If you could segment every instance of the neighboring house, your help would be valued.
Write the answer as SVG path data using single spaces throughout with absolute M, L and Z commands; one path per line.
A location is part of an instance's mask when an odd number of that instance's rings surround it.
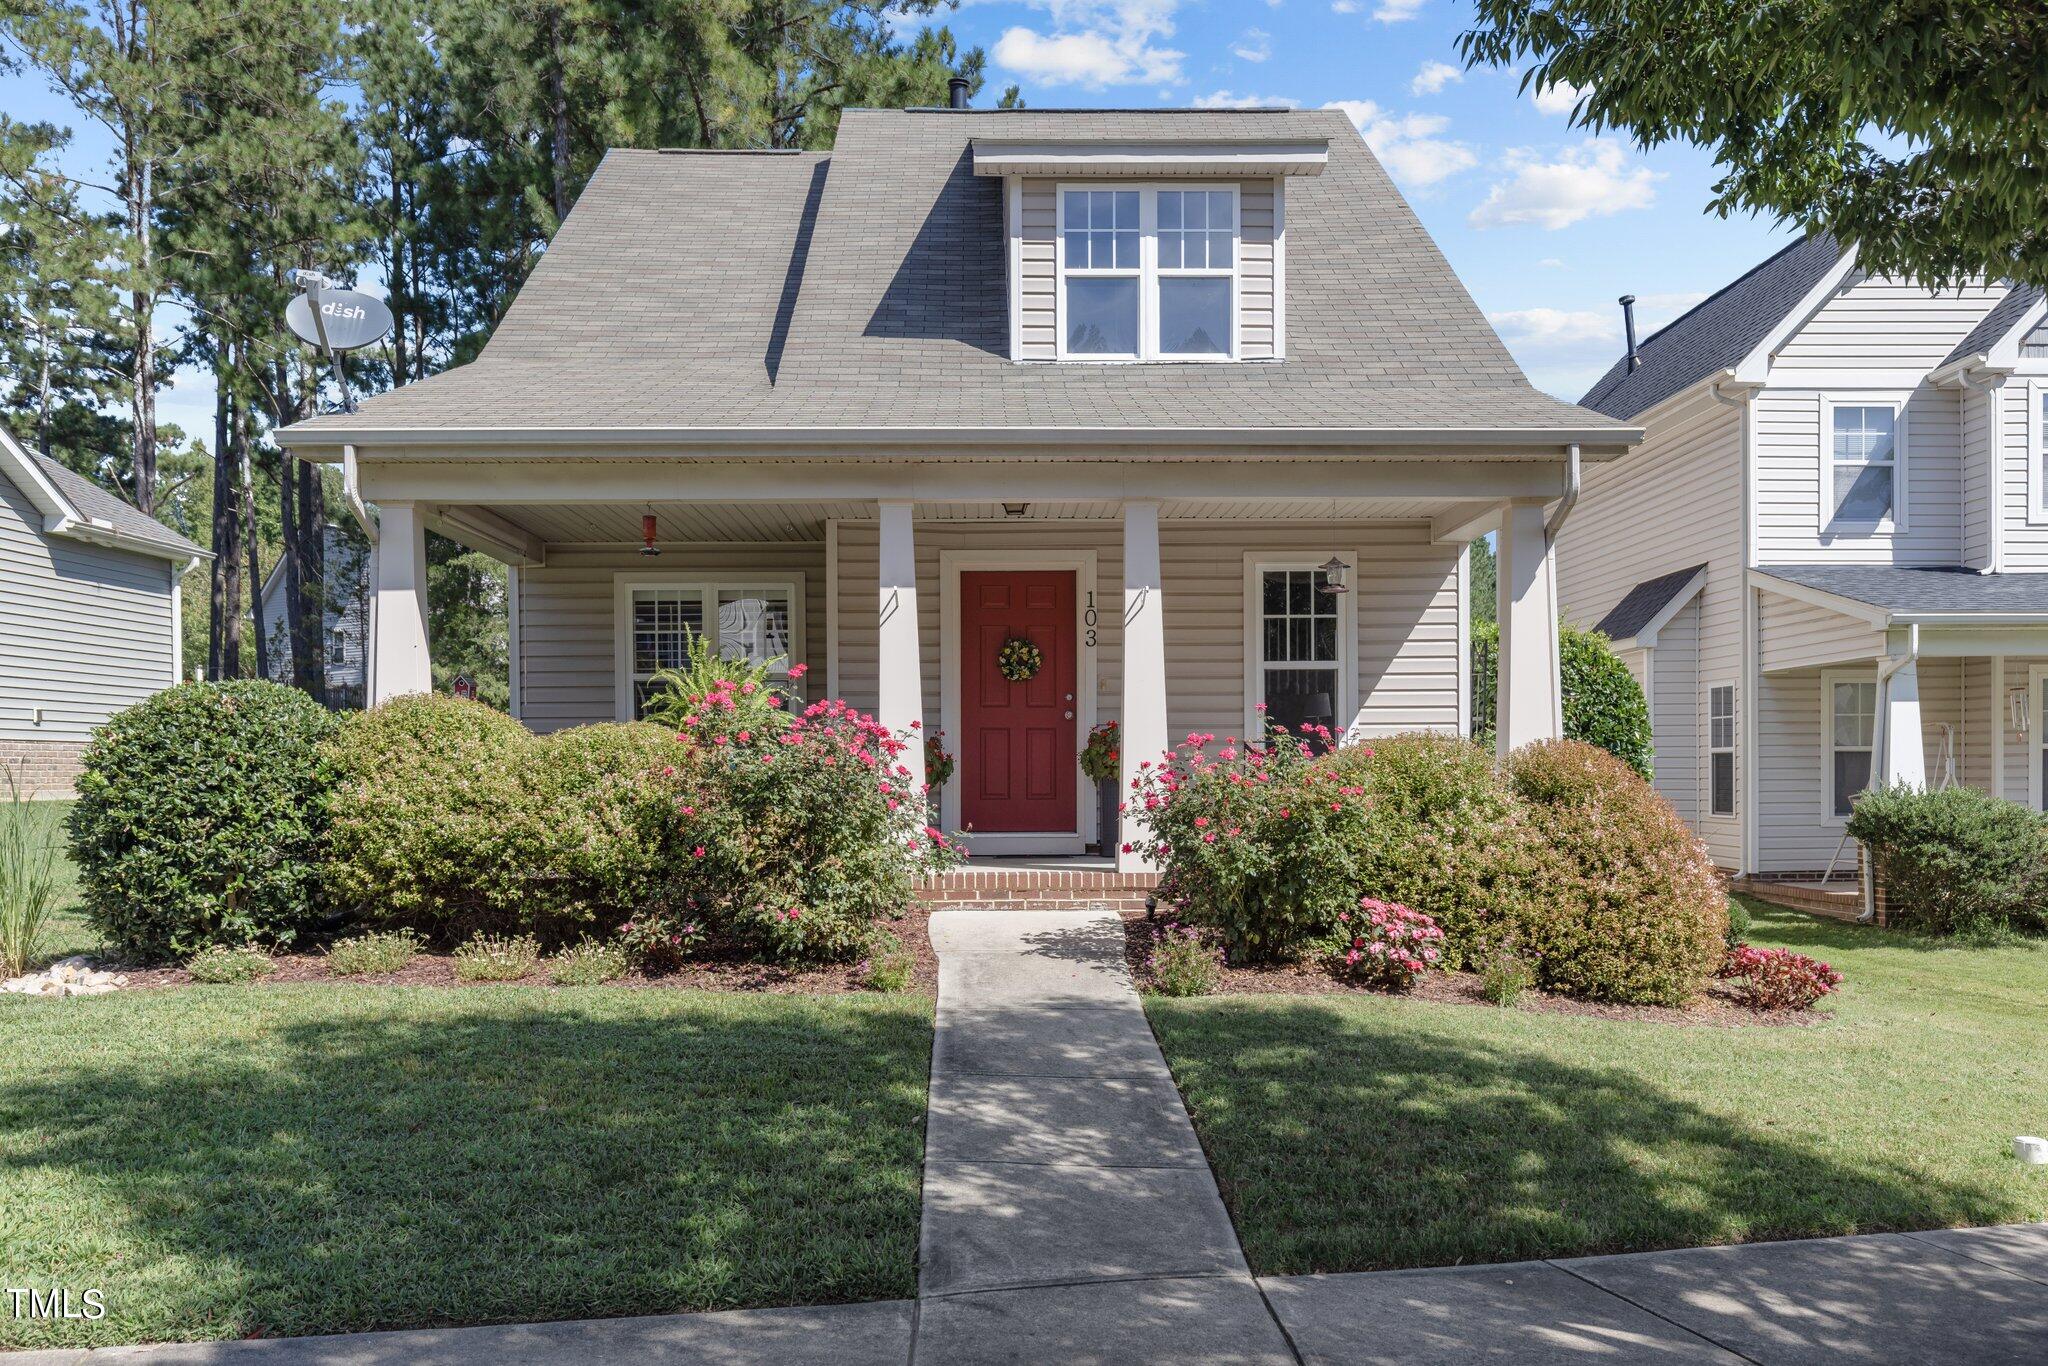
M 352 537 L 338 526 L 323 527 L 323 561 L 326 600 L 321 633 L 327 701 L 331 707 L 352 709 L 366 706 L 370 592 L 374 555 L 359 537 Z M 293 666 L 285 607 L 283 562 L 282 558 L 265 577 L 260 591 L 258 627 L 266 643 L 268 678 L 288 684 L 293 679 Z
M 281 433 L 297 455 L 342 463 L 346 488 L 380 509 L 372 697 L 427 689 L 423 533 L 428 526 L 510 565 L 514 712 L 537 731 L 635 716 L 652 673 L 679 660 L 691 632 L 783 673 L 803 662 L 805 697 L 841 696 L 901 731 L 942 728 L 959 763 L 942 814 L 982 854 L 1080 854 L 1096 824 L 1076 760 L 1094 722 L 1120 720 L 1125 783 L 1187 733 L 1258 734 L 1265 718 L 1326 722 L 1355 737 L 1423 728 L 1468 732 L 1466 545 L 1500 526 L 1501 735 L 1508 744 L 1557 733 L 1556 634 L 1545 520 L 1579 466 L 1619 456 L 1640 433 L 1532 389 L 1349 121 L 1338 112 L 975 111 L 846 111 L 832 152 L 611 152 L 477 361 Z M 1036 644 L 1044 665 L 1029 681 L 1010 682 L 995 661 L 1012 637 Z
M 181 657 L 180 580 L 207 552 L 73 471 L 18 444 L 0 428 L 0 767 L 13 772 L 25 790 L 52 797 L 71 792 L 80 756 L 94 729 L 111 715 L 178 681 Z
M 1646 443 L 1626 459 L 1589 471 L 1581 501 L 1557 547 L 1560 598 L 1567 620 L 1606 630 L 1648 688 L 1656 742 L 1656 782 L 1730 871 L 1784 876 L 1855 867 L 1844 829 L 1853 798 L 1874 781 L 1970 785 L 2043 807 L 2048 740 L 2048 335 L 2039 291 L 1995 285 L 1935 293 L 1860 272 L 1854 250 L 1812 237 L 1787 248 L 1640 344 L 1583 397 L 1584 405 L 1647 429 Z

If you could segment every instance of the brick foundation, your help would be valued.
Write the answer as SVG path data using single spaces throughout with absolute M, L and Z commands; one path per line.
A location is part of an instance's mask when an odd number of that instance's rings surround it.
M 24 794 L 40 799 L 62 799 L 75 796 L 75 782 L 81 770 L 80 761 L 86 741 L 43 741 L 0 738 L 0 771 L 12 773 Z M 0 800 L 5 798 L 5 779 L 0 777 Z
M 918 902 L 930 908 L 979 908 L 1025 910 L 1058 910 L 1100 907 L 1117 911 L 1141 911 L 1159 883 L 1157 874 L 1124 874 L 1104 869 L 979 869 L 967 867 L 924 880 L 915 893 Z

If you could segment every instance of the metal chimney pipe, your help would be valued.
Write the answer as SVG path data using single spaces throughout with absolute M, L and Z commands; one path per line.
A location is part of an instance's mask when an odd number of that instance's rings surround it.
M 1623 311 L 1624 318 L 1626 353 L 1626 372 L 1633 373 L 1641 364 L 1637 346 L 1637 338 L 1634 315 L 1635 295 L 1621 295 L 1619 302 Z
M 970 107 L 971 82 L 964 77 L 954 76 L 949 81 L 949 104 L 952 109 L 963 110 Z

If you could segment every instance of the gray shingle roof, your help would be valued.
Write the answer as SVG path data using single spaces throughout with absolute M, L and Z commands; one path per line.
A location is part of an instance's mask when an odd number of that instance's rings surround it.
M 205 556 L 208 552 L 89 479 L 35 450 L 23 446 L 22 451 L 59 492 L 84 518 L 105 522 L 125 537 L 186 555 Z
M 1975 328 L 1962 339 L 1943 361 L 1944 365 L 1972 355 L 1985 354 L 2018 324 L 2027 311 L 2043 296 L 2040 286 L 2019 285 L 2012 287 Z
M 299 426 L 305 432 L 470 428 L 1256 427 L 1601 430 L 1618 425 L 1533 390 L 1347 118 L 1335 111 L 846 111 L 831 154 L 706 154 L 615 151 L 608 155 L 477 362 Z M 1153 365 L 1019 365 L 1009 360 L 1002 182 L 972 175 L 971 138 L 987 137 L 1329 137 L 1326 172 L 1287 184 L 1287 359 L 1280 363 Z
M 1840 259 L 1841 249 L 1832 237 L 1817 235 L 1792 243 L 1637 345 L 1642 364 L 1631 373 L 1623 356 L 1580 400 L 1581 405 L 1620 420 L 1630 419 L 1720 370 L 1734 367 L 1798 304 Z
M 1594 628 L 1614 641 L 1626 641 L 1635 637 L 1684 589 L 1708 567 L 1702 564 L 1657 577 L 1635 585 Z
M 2011 573 L 1986 575 L 1960 566 L 1917 567 L 1836 565 L 1772 565 L 1756 572 L 1766 577 L 1828 593 L 1906 617 L 1933 613 L 2048 614 L 2048 574 Z

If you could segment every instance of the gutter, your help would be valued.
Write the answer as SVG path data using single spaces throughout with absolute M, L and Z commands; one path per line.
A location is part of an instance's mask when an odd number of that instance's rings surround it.
M 1890 680 L 1903 669 L 1916 663 L 1920 653 L 1920 628 L 1917 622 L 1908 625 L 1907 651 L 1902 655 L 1888 658 L 1878 667 L 1877 677 L 1879 716 L 1883 724 L 1883 745 L 1880 751 L 1887 769 L 1893 740 L 1889 703 Z M 1861 860 L 1863 910 L 1856 923 L 1869 924 L 1876 920 L 1875 881 L 1867 856 Z
M 359 467 L 356 448 L 352 443 L 342 447 L 343 494 L 350 511 L 373 548 L 378 544 L 378 528 L 369 514 L 360 492 Z

